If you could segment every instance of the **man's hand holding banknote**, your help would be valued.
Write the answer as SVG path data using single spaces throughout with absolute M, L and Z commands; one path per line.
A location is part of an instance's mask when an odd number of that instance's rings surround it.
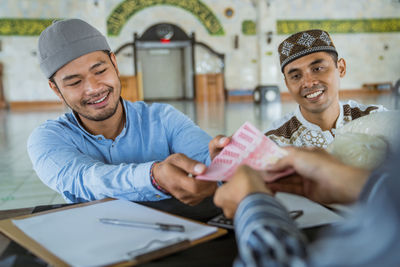
M 219 138 L 223 142 L 228 143 L 219 153 L 218 155 L 212 155 L 212 163 L 204 174 L 196 176 L 197 179 L 212 181 L 226 181 L 231 178 L 238 166 L 243 165 L 247 165 L 256 170 L 266 171 L 268 165 L 274 164 L 279 159 L 286 155 L 286 151 L 282 149 L 262 133 L 255 127 L 248 122 L 246 122 L 234 133 L 229 143 L 225 139 Z M 263 179 L 267 182 L 272 182 L 282 177 L 293 173 L 293 170 L 289 169 L 278 173 L 272 173 L 264 172 Z

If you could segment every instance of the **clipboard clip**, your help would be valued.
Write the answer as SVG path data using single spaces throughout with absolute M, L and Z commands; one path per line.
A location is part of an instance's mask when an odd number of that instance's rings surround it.
M 187 248 L 191 245 L 189 239 L 177 237 L 178 238 L 174 238 L 166 240 L 153 239 L 144 246 L 140 248 L 130 251 L 126 253 L 127 260 L 132 261 L 144 262 L 170 254 Z

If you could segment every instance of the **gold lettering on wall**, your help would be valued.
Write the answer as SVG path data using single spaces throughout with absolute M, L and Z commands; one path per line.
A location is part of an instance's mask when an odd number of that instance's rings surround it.
M 193 14 L 204 26 L 210 35 L 225 35 L 224 30 L 218 19 L 209 7 L 199 0 L 125 0 L 114 9 L 107 20 L 107 31 L 109 36 L 118 36 L 122 28 L 130 18 L 143 9 L 146 8 L 158 5 L 169 5 L 181 8 Z
M 47 27 L 52 24 L 55 19 L 40 19 L 8 18 L 0 18 L 0 35 L 5 35 L 16 36 L 20 35 L 25 36 L 34 36 L 38 35 Z
M 394 32 L 400 32 L 400 18 L 384 18 L 380 19 L 354 19 L 332 20 L 277 20 L 277 34 L 292 34 L 297 32 L 316 28 L 325 30 L 331 33 L 371 33 Z

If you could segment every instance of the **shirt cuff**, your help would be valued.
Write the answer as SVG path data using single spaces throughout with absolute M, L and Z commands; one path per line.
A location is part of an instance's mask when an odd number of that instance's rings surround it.
M 154 188 L 155 188 L 161 192 L 165 194 L 169 195 L 169 193 L 159 185 L 154 176 L 154 165 L 159 162 L 153 162 L 152 166 L 151 164 L 150 172 L 150 176 L 151 182 Z
M 145 200 L 151 201 L 155 201 L 170 198 L 171 196 L 160 191 L 155 188 L 154 187 L 151 182 L 150 171 L 151 167 L 155 161 L 150 161 L 152 162 L 148 162 L 140 164 L 136 166 L 134 174 L 134 178 L 137 178 L 135 182 L 134 181 L 135 187 L 135 189 L 142 194 Z

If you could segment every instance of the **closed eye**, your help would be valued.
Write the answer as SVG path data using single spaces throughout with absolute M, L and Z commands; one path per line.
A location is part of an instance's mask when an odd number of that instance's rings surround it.
M 107 68 L 104 69 L 99 71 L 94 74 L 98 75 L 104 73 L 107 69 Z
M 68 86 L 72 87 L 77 85 L 82 81 L 80 80 L 77 81 L 73 83 L 69 84 L 65 85 Z

